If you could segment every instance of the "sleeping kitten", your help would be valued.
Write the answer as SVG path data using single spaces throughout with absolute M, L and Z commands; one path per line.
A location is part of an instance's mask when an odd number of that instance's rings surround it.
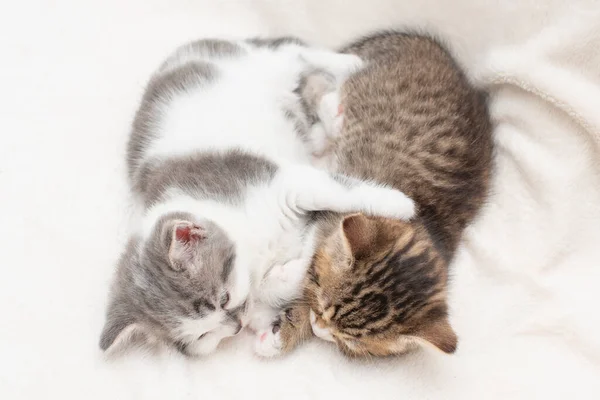
M 446 353 L 453 353 L 457 345 L 457 337 L 448 320 L 447 290 L 448 269 L 464 229 L 475 217 L 485 200 L 492 163 L 492 128 L 484 95 L 474 88 L 448 52 L 433 38 L 414 34 L 387 32 L 364 38 L 343 50 L 359 56 L 368 63 L 366 67 L 349 78 L 340 93 L 343 115 L 330 114 L 329 126 L 343 126 L 338 137 L 333 137 L 333 163 L 339 172 L 361 179 L 372 179 L 399 189 L 415 200 L 418 210 L 417 218 L 410 222 L 368 217 L 361 214 L 333 216 L 320 224 L 319 247 L 306 277 L 304 297 L 280 314 L 280 319 L 264 337 L 267 356 L 289 351 L 313 334 L 335 343 L 344 354 L 355 356 L 383 356 L 402 353 L 418 344 L 429 344 Z M 312 80 L 323 84 L 323 77 L 317 74 Z M 338 96 L 334 91 L 326 96 Z
M 300 294 L 302 279 L 314 252 L 315 227 L 311 222 L 311 212 L 321 210 L 343 212 L 358 211 L 395 218 L 409 218 L 414 212 L 414 203 L 399 191 L 364 182 L 349 185 L 344 177 L 331 175 L 310 166 L 311 158 L 305 141 L 311 122 L 296 89 L 303 72 L 315 69 L 325 70 L 340 81 L 362 64 L 360 58 L 307 47 L 291 37 L 275 40 L 232 41 L 202 40 L 180 48 L 163 64 L 150 81 L 135 119 L 128 147 L 128 167 L 133 191 L 141 201 L 144 215 L 119 262 L 100 343 L 102 350 L 118 348 L 132 337 L 167 343 L 189 356 L 211 353 L 223 338 L 235 335 L 247 323 L 260 330 L 270 325 L 279 307 Z

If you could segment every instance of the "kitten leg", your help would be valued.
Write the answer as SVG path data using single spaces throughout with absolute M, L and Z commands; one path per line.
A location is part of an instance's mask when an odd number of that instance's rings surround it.
M 313 124 L 308 133 L 308 137 L 313 156 L 318 162 L 324 165 L 331 166 L 334 155 L 333 149 L 336 139 L 341 133 L 343 122 L 343 115 L 340 101 L 339 92 L 336 85 L 335 77 L 323 70 L 314 70 L 303 76 L 298 87 L 297 92 L 300 96 L 304 105 L 306 113 L 314 118 L 317 122 Z
M 324 94 L 319 103 L 317 110 L 317 114 L 325 130 L 325 134 L 330 141 L 332 141 L 339 137 L 341 133 L 343 124 L 343 114 L 342 107 L 338 91 L 335 91 Z
M 186 353 L 192 356 L 204 356 L 213 353 L 217 348 L 220 342 L 225 338 L 236 335 L 233 329 L 227 326 L 223 326 L 215 330 L 208 332 L 202 339 L 196 340 L 190 343 L 186 346 Z
M 264 276 L 259 289 L 259 298 L 262 302 L 279 309 L 284 304 L 286 304 L 300 296 L 303 288 L 303 282 L 307 271 L 310 265 L 317 246 L 317 228 L 314 224 L 303 237 L 302 248 L 298 257 L 281 264 L 274 265 Z
M 262 332 L 259 332 L 255 340 L 254 350 L 257 355 L 262 357 L 269 358 L 277 356 L 282 353 L 282 343 L 281 336 L 279 331 L 274 331 L 275 328 L 270 329 Z
M 312 122 L 312 126 L 308 129 L 307 136 L 313 157 L 318 162 L 322 159 L 326 158 L 332 147 L 331 132 L 333 128 L 331 125 L 335 117 L 329 115 L 332 108 L 337 109 L 336 85 L 335 78 L 332 74 L 322 70 L 313 70 L 302 76 L 296 92 L 300 97 L 304 112 Z
M 256 334 L 254 342 L 254 352 L 261 357 L 273 357 L 277 355 L 281 352 L 282 344 L 280 335 L 278 333 L 279 328 L 278 325 L 279 317 L 278 317 L 280 310 L 270 307 L 265 304 L 257 304 L 257 307 L 253 311 L 252 321 L 250 327 Z
M 317 163 L 325 157 L 326 157 L 331 145 L 328 134 L 323 124 L 317 121 L 311 128 L 308 135 L 308 138 L 312 152 L 312 156 Z
M 399 219 L 410 219 L 415 214 L 415 206 L 413 201 L 400 191 L 373 183 L 353 179 L 340 175 L 332 176 L 326 172 L 313 167 L 305 166 L 293 166 L 282 171 L 279 176 L 280 194 L 279 201 L 282 212 L 287 215 L 295 213 L 301 214 L 314 211 L 330 211 L 344 213 L 362 212 L 368 215 Z
M 255 342 L 255 353 L 260 356 L 265 357 L 273 357 L 290 352 L 303 342 L 311 338 L 313 334 L 309 317 L 310 309 L 302 300 L 291 304 L 287 309 L 281 311 L 278 318 L 272 324 L 269 328 L 259 333 Z
M 320 99 L 316 111 L 319 123 L 314 124 L 308 133 L 308 139 L 311 145 L 312 153 L 314 160 L 313 165 L 333 172 L 337 167 L 337 160 L 335 150 L 336 141 L 342 132 L 344 119 L 338 91 L 334 90 L 325 94 Z
M 364 65 L 364 61 L 358 56 L 351 54 L 338 53 L 330 50 L 320 49 L 309 47 L 297 47 L 298 51 L 301 58 L 305 60 L 311 66 L 325 70 L 331 73 L 336 77 L 338 84 L 344 81 L 351 74 L 360 70 Z
M 251 312 L 251 317 L 248 323 L 248 327 L 255 332 L 261 332 L 266 330 L 270 328 L 274 321 L 276 320 L 280 310 L 277 308 L 272 307 L 259 300 L 254 300 Z
M 286 352 L 295 347 L 296 336 L 306 336 L 305 330 L 296 330 L 288 323 L 292 320 L 291 315 L 295 316 L 294 320 L 301 320 L 298 311 L 292 313 L 290 309 L 281 311 L 281 304 L 289 304 L 292 300 L 297 299 L 301 296 L 307 269 L 310 265 L 317 245 L 317 226 L 312 226 L 304 238 L 300 257 L 289 261 L 282 265 L 276 265 L 267 273 L 263 280 L 259 291 L 261 300 L 265 303 L 256 308 L 257 312 L 253 312 L 255 319 L 253 326 L 257 334 L 255 341 L 255 353 L 264 357 L 273 357 L 285 350 Z M 279 327 L 285 327 L 284 336 L 280 336 Z M 301 305 L 295 308 L 302 311 Z M 267 304 L 273 306 L 268 308 Z M 293 338 L 289 339 L 290 334 Z
M 270 271 L 266 274 L 261 283 L 260 299 L 266 303 L 274 307 L 278 307 L 290 300 L 300 295 L 302 290 L 302 283 L 306 272 L 310 264 L 310 259 L 293 259 L 283 264 L 279 264 L 272 267 Z

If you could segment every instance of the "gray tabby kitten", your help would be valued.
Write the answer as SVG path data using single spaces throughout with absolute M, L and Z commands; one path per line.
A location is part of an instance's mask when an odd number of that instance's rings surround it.
M 371 183 L 347 180 L 311 167 L 310 147 L 305 141 L 317 110 L 307 110 L 296 89 L 305 72 L 315 69 L 327 71 L 339 81 L 363 64 L 359 57 L 307 47 L 295 39 L 283 38 L 271 41 L 259 40 L 239 41 L 201 40 L 179 48 L 160 68 L 150 80 L 134 122 L 128 149 L 128 167 L 133 191 L 140 200 L 143 216 L 118 264 L 100 343 L 102 350 L 118 348 L 132 337 L 171 345 L 188 355 L 202 355 L 214 351 L 222 339 L 237 334 L 245 324 L 257 330 L 266 329 L 275 318 L 279 307 L 300 294 L 302 280 L 315 249 L 315 227 L 310 222 L 313 211 L 360 212 L 394 218 L 410 218 L 415 210 L 412 201 L 398 191 Z

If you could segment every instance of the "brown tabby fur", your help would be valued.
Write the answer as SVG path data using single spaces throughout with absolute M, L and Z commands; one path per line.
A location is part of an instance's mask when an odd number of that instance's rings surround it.
M 484 95 L 473 87 L 448 52 L 433 38 L 415 34 L 387 32 L 367 37 L 352 44 L 343 50 L 361 56 L 369 65 L 349 79 L 342 88 L 341 97 L 345 115 L 343 131 L 335 144 L 339 172 L 359 178 L 376 180 L 399 189 L 415 200 L 419 210 L 417 218 L 410 222 L 371 218 L 360 215 L 332 218 L 323 229 L 323 240 L 307 277 L 304 297 L 284 312 L 276 329 L 280 330 L 283 351 L 289 351 L 312 334 L 309 318 L 309 307 L 316 315 L 316 325 L 330 330 L 339 348 L 346 354 L 383 356 L 402 353 L 418 344 L 431 344 L 446 353 L 454 353 L 458 338 L 449 324 L 447 300 L 448 268 L 465 228 L 475 217 L 486 198 L 492 163 L 492 128 Z

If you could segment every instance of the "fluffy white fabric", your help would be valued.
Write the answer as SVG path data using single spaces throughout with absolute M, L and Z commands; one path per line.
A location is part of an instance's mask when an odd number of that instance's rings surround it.
M 0 317 L 0 397 L 4 399 L 61 398 L 227 399 L 232 398 L 463 399 L 600 398 L 600 314 L 598 310 L 600 277 L 600 5 L 594 0 L 528 0 L 496 2 L 481 0 L 368 0 L 226 1 L 154 0 L 56 1 L 33 0 L 3 3 L 0 7 L 0 41 L 3 54 L 0 69 Z M 228 346 L 210 358 L 191 362 L 175 354 L 150 355 L 136 354 L 107 363 L 96 346 L 102 324 L 108 284 L 128 228 L 128 194 L 123 157 L 128 127 L 148 75 L 177 44 L 202 36 L 238 36 L 292 33 L 326 45 L 337 45 L 371 29 L 402 26 L 429 27 L 444 35 L 468 70 L 493 93 L 492 112 L 496 123 L 497 163 L 492 196 L 482 218 L 469 230 L 453 267 L 452 321 L 460 337 L 459 351 L 451 357 L 424 351 L 395 360 L 363 363 L 348 362 L 327 343 L 313 343 L 283 360 L 261 361 L 252 355 L 248 336 Z

